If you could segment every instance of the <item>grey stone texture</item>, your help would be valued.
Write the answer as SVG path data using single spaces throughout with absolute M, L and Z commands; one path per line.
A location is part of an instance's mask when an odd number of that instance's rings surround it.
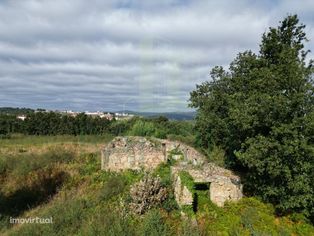
M 195 183 L 209 183 L 210 186 L 209 191 L 209 197 L 213 203 L 219 206 L 223 206 L 226 201 L 235 201 L 239 200 L 243 197 L 242 190 L 242 186 L 240 178 L 232 173 L 232 172 L 223 168 L 217 166 L 211 163 L 207 163 L 202 166 L 195 167 L 191 165 L 178 165 L 172 167 L 172 175 L 174 180 L 180 179 L 179 175 L 180 171 L 185 171 L 189 173 L 193 179 Z M 180 206 L 185 205 L 190 205 L 185 201 L 187 194 L 182 191 L 182 185 L 180 181 L 175 181 L 174 184 L 175 194 L 177 202 Z
M 117 171 L 121 170 L 130 169 L 137 170 L 142 168 L 147 169 L 152 169 L 156 167 L 161 163 L 166 161 L 165 149 L 162 144 L 156 141 L 154 142 L 146 138 L 140 137 L 117 137 L 112 141 L 103 149 L 101 154 L 102 158 L 101 161 L 102 169 L 113 171 Z
M 179 175 L 179 171 L 185 171 L 189 173 L 193 179 L 195 183 L 209 183 L 209 197 L 211 201 L 219 206 L 223 206 L 226 201 L 236 201 L 242 198 L 242 186 L 240 178 L 231 171 L 217 166 L 212 163 L 208 163 L 205 157 L 195 149 L 181 142 L 151 138 L 130 136 L 126 137 L 117 137 L 105 146 L 101 152 L 101 169 L 111 171 L 120 171 L 128 169 L 138 170 L 140 169 L 151 170 L 155 168 L 160 164 L 171 158 L 176 159 L 176 164 L 171 167 L 174 186 L 174 190 L 176 201 L 180 206 L 193 204 L 193 198 L 192 194 L 187 187 L 183 185 Z

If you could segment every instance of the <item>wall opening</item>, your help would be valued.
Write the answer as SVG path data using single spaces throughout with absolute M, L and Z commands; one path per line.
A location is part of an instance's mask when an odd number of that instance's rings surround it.
M 166 144 L 165 143 L 162 143 L 162 151 L 165 158 L 167 161 L 167 157 Z
M 202 183 L 194 183 L 194 188 L 195 192 L 193 194 L 193 200 L 192 205 L 193 211 L 195 214 L 198 210 L 199 204 L 199 194 L 202 198 L 203 194 L 208 192 L 210 185 L 210 183 L 206 182 Z
M 192 205 L 193 209 L 193 212 L 196 213 L 198 209 L 198 196 L 196 192 L 194 192 L 193 195 L 193 201 Z
M 211 184 L 204 182 L 206 183 L 195 183 L 194 185 L 194 189 L 197 190 L 203 190 L 204 191 L 209 190 L 209 185 Z

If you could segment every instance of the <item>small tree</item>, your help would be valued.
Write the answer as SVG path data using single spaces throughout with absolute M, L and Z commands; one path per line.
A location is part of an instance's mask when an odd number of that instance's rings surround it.
M 197 108 L 196 127 L 198 131 L 198 141 L 201 146 L 209 149 L 215 145 L 221 146 L 227 151 L 227 165 L 243 170 L 246 175 L 246 188 L 249 193 L 260 196 L 265 200 L 274 203 L 279 212 L 304 212 L 309 214 L 314 206 L 314 160 L 313 137 L 314 133 L 313 64 L 312 59 L 307 63 L 306 57 L 309 52 L 304 50 L 303 42 L 307 41 L 304 31 L 304 25 L 300 24 L 297 16 L 293 15 L 284 19 L 277 28 L 270 28 L 268 32 L 263 35 L 259 55 L 249 51 L 240 54 L 230 65 L 229 71 L 225 71 L 222 67 L 216 67 L 212 70 L 211 75 L 213 80 L 197 86 L 196 90 L 191 93 L 191 107 Z
M 132 200 L 130 204 L 130 209 L 134 212 L 138 214 L 142 214 L 146 212 L 146 211 L 159 205 L 167 198 L 167 189 L 164 187 L 162 187 L 161 181 L 160 177 L 153 177 L 153 176 L 146 173 L 144 177 L 140 182 L 136 183 L 131 187 L 130 194 Z

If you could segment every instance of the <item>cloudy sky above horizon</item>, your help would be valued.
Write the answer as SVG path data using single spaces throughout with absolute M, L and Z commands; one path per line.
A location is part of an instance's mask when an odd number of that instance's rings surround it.
M 310 42 L 306 45 L 306 49 L 314 50 L 314 0 L 262 1 L 247 0 L 237 1 L 215 0 L 211 1 L 195 0 L 147 0 L 143 1 L 121 0 L 66 0 L 0 0 L 0 106 L 58 109 L 69 109 L 79 111 L 91 111 L 102 110 L 109 111 L 120 110 L 151 111 L 155 112 L 168 111 L 188 111 L 187 106 L 190 92 L 194 89 L 195 85 L 209 79 L 209 70 L 216 65 L 227 66 L 238 53 L 250 49 L 257 53 L 261 35 L 271 26 L 277 26 L 279 21 L 289 14 L 298 14 L 302 23 L 306 24 L 306 31 Z

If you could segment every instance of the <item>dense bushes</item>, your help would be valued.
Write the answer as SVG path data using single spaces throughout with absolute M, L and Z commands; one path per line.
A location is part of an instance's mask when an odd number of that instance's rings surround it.
M 156 128 L 152 122 L 146 122 L 142 120 L 137 120 L 128 133 L 129 135 L 134 136 L 152 136 L 156 134 Z
M 230 202 L 225 205 L 224 208 L 220 208 L 208 202 L 201 207 L 196 217 L 199 224 L 198 228 L 202 236 L 203 235 L 279 235 L 312 235 L 314 231 L 313 226 L 305 223 L 304 218 L 301 217 L 293 223 L 292 218 L 284 217 L 280 218 L 274 216 L 275 208 L 270 204 L 265 204 L 254 198 L 242 198 L 239 202 L 235 203 Z
M 111 121 L 97 117 L 90 117 L 83 113 L 73 117 L 53 112 L 38 112 L 34 113 L 29 113 L 27 117 L 24 121 L 17 119 L 14 115 L 0 114 L 0 138 L 9 138 L 8 134 L 17 133 L 23 133 L 29 135 L 97 135 L 110 134 L 114 136 L 126 135 L 141 136 L 153 136 L 159 138 L 169 138 L 178 140 L 192 144 L 194 143 L 193 130 L 193 123 L 189 121 L 169 121 L 166 117 L 148 118 L 142 118 L 138 117 L 128 120 L 113 120 Z
M 158 138 L 162 138 L 162 139 L 166 138 L 178 140 L 190 144 L 194 144 L 194 135 L 193 137 L 194 132 L 193 128 L 194 126 L 191 121 L 170 121 L 164 117 L 157 117 L 159 118 L 141 119 L 134 119 L 134 122 L 130 129 L 127 133 L 128 135 L 139 136 L 152 136 Z
M 43 113 L 39 112 L 37 113 L 33 113 L 28 116 L 23 123 L 24 132 L 31 135 L 54 135 L 59 134 L 80 135 L 97 134 L 101 134 L 105 133 L 108 129 L 110 121 L 106 119 L 102 119 L 99 117 L 91 117 L 86 115 L 82 113 L 74 117 L 63 115 L 56 113 L 52 112 L 48 113 Z
M 23 130 L 21 126 L 22 126 L 22 122 L 16 119 L 16 117 L 12 115 L 1 115 L 0 113 L 0 137 L 3 135 L 10 134 L 8 133 L 20 132 Z
M 63 135 L 61 134 L 76 135 L 102 134 L 108 131 L 109 127 L 110 121 L 96 117 L 91 117 L 86 115 L 82 113 L 74 117 L 68 116 L 53 112 L 45 113 L 47 112 L 37 112 L 35 113 L 29 113 L 24 121 L 17 119 L 16 116 L 4 114 L 0 115 L 0 134 L 15 133 L 23 133 L 31 135 Z
M 246 178 L 245 187 L 247 194 L 252 194 L 274 204 L 278 213 L 283 214 L 294 212 L 302 212 L 309 216 L 314 217 L 314 175 L 313 122 L 314 107 L 313 62 L 306 58 L 308 52 L 304 50 L 303 42 L 307 42 L 303 25 L 299 23 L 297 16 L 289 16 L 281 22 L 279 27 L 273 28 L 263 35 L 259 55 L 254 54 L 250 51 L 239 54 L 231 64 L 228 72 L 221 67 L 216 67 L 211 71 L 212 81 L 198 85 L 196 90 L 191 93 L 191 106 L 197 108 L 196 127 L 198 131 L 197 140 L 202 147 L 209 150 L 216 146 L 222 147 L 226 152 L 226 161 L 228 165 L 243 173 Z
M 147 213 L 146 215 L 143 222 L 143 226 L 140 233 L 142 234 L 140 235 L 151 236 L 170 235 L 169 225 L 168 227 L 166 223 L 165 225 L 165 221 L 161 215 L 159 210 L 155 210 L 155 209 Z

